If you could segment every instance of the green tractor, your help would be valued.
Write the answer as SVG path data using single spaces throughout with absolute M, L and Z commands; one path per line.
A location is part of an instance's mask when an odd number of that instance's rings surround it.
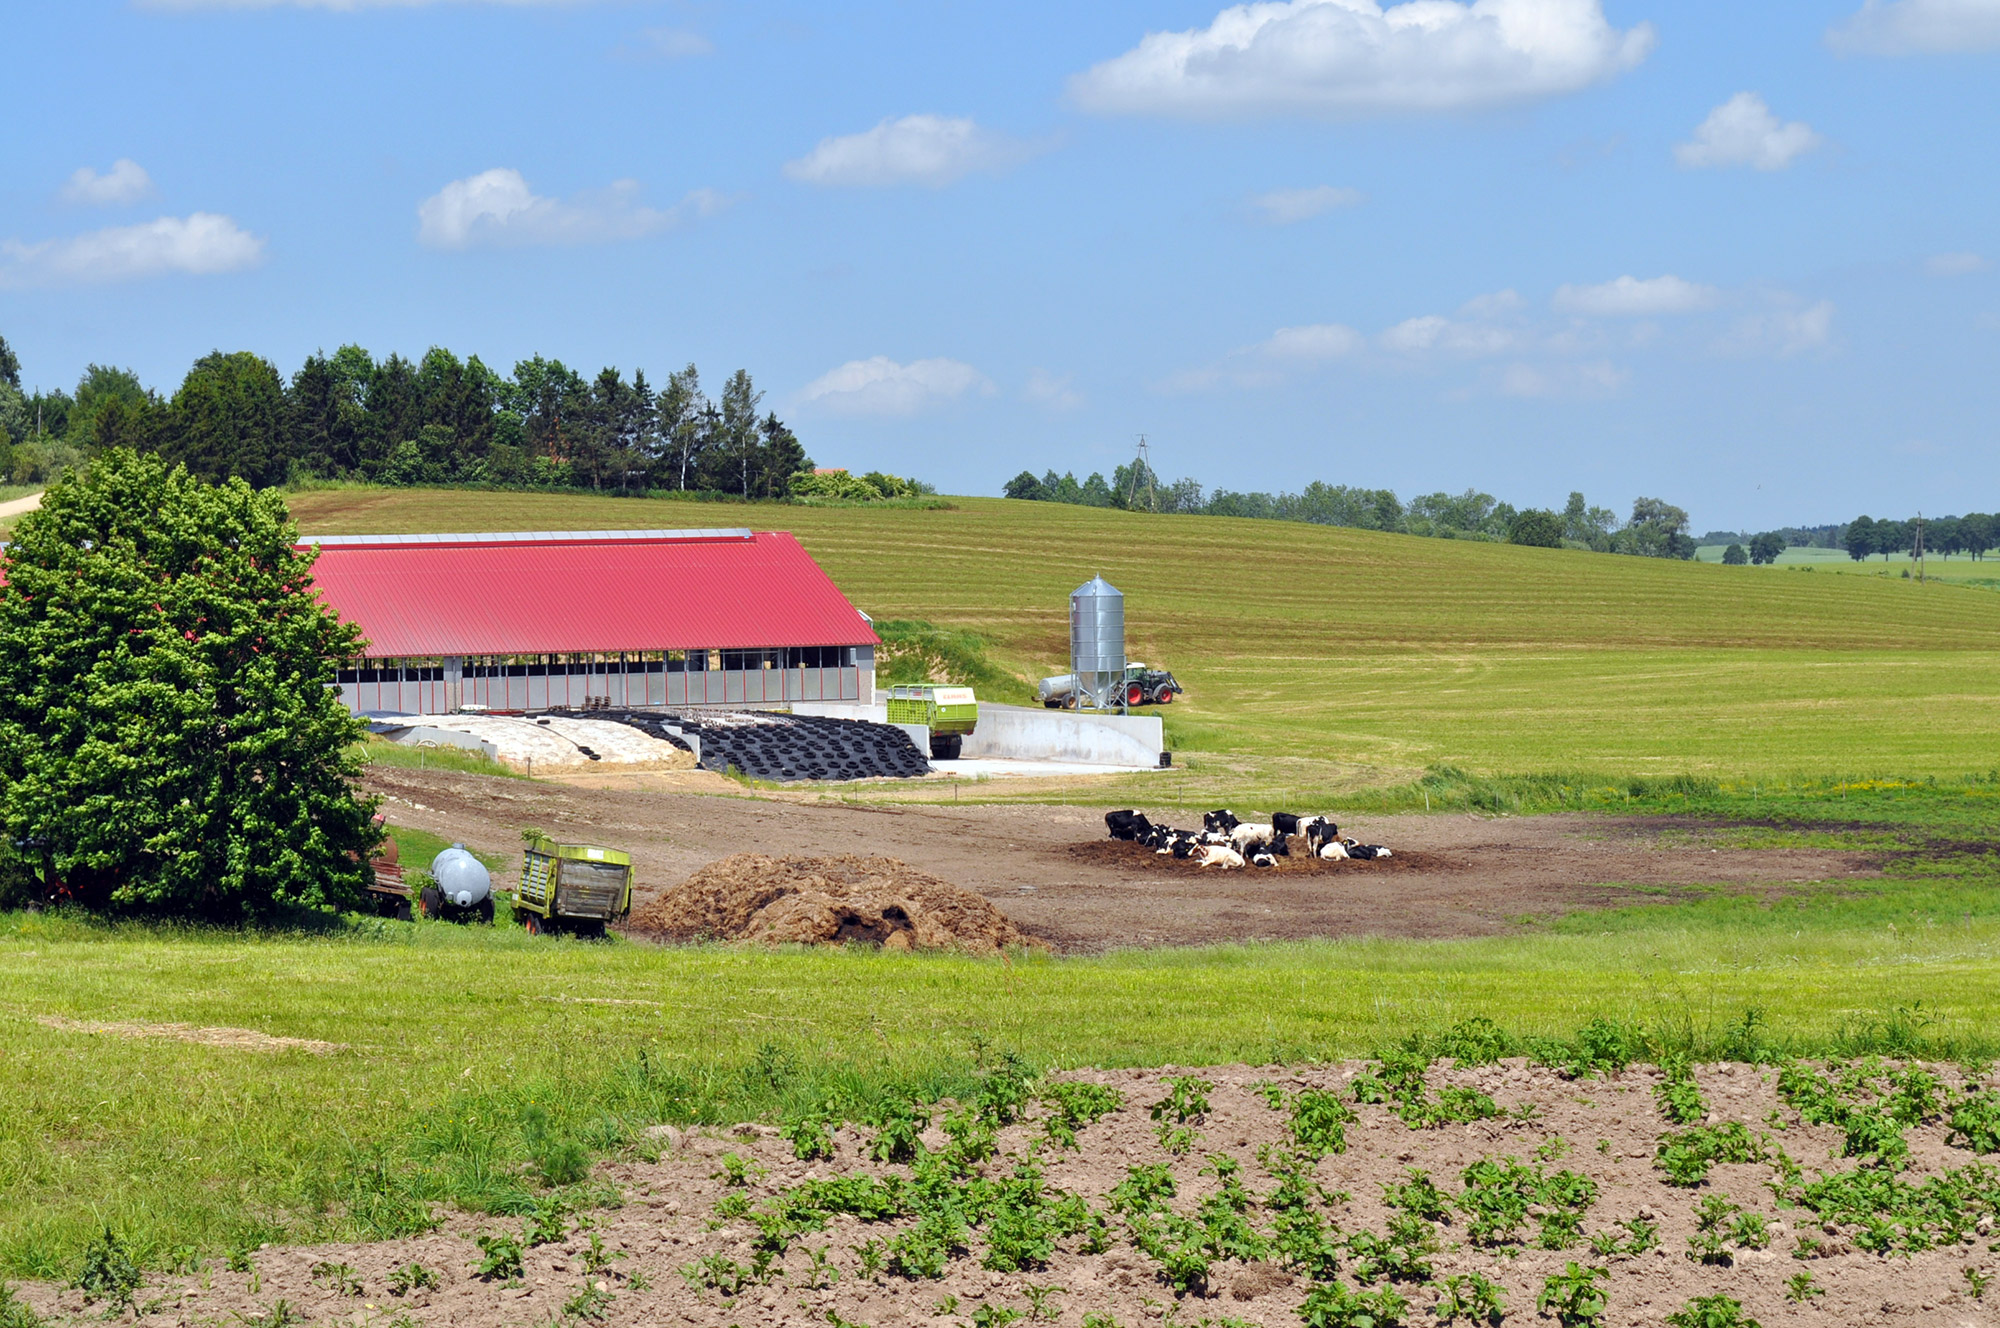
M 928 684 L 892 685 L 886 706 L 888 722 L 892 724 L 925 725 L 929 727 L 931 755 L 934 759 L 953 760 L 960 758 L 964 738 L 975 730 L 978 717 L 978 708 L 974 690 L 969 687 Z
M 1169 703 L 1185 691 L 1170 671 L 1149 668 L 1143 663 L 1128 664 L 1123 679 L 1124 703 L 1126 707 Z M 1041 679 L 1038 689 L 1038 698 L 1046 708 L 1077 708 L 1080 698 L 1075 674 L 1064 674 Z M 1115 692 L 1111 705 L 1116 706 Z
M 530 934 L 567 930 L 583 937 L 603 936 L 606 926 L 629 915 L 632 904 L 632 864 L 626 852 L 597 846 L 561 844 L 536 833 L 524 834 L 524 860 L 521 881 L 515 896 L 514 913 Z

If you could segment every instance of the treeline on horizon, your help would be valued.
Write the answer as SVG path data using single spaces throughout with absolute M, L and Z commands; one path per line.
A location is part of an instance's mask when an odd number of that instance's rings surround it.
M 394 353 L 379 361 L 356 344 L 312 356 L 287 380 L 270 362 L 251 352 L 212 353 L 197 360 L 172 396 L 164 397 L 126 369 L 92 364 L 74 391 L 21 391 L 19 359 L 0 337 L 0 482 L 43 483 L 77 469 L 100 450 L 121 446 L 154 453 L 209 481 L 239 477 L 258 487 L 326 480 L 355 480 L 392 485 L 465 485 L 634 492 L 673 491 L 753 498 L 789 497 L 793 479 L 814 469 L 798 438 L 772 411 L 759 415 L 762 397 L 745 369 L 729 375 L 717 400 L 706 395 L 694 364 L 672 374 L 656 391 L 639 370 L 628 379 L 614 367 L 586 379 L 557 360 L 535 356 L 502 377 L 479 360 L 435 346 L 415 363 Z M 900 497 L 923 487 L 896 480 Z
M 1683 509 L 1656 498 L 1636 498 L 1630 519 L 1621 522 L 1611 509 L 1589 504 L 1581 492 L 1571 492 L 1564 510 L 1519 508 L 1477 490 L 1423 494 L 1405 503 L 1392 491 L 1310 482 L 1298 493 L 1240 492 L 1224 489 L 1209 493 L 1191 477 L 1165 484 L 1142 460 L 1116 468 L 1110 482 L 1097 472 L 1080 482 L 1072 474 L 1020 472 L 1002 491 L 1009 498 L 1154 512 L 1283 520 L 1436 537 L 1682 559 L 1693 559 L 1697 545 L 1688 532 L 1689 516 Z
M 1897 520 L 1861 516 L 1850 522 L 1756 532 L 1711 531 L 1697 539 L 1689 535 L 1686 511 L 1656 498 L 1635 498 L 1631 517 L 1621 522 L 1612 510 L 1589 504 L 1581 492 L 1571 492 L 1564 510 L 1518 508 L 1477 490 L 1423 494 L 1405 503 L 1392 491 L 1312 482 L 1297 493 L 1206 491 L 1196 479 L 1162 482 L 1142 460 L 1116 468 L 1109 482 L 1098 472 L 1079 482 L 1073 474 L 1020 472 L 1002 491 L 1009 498 L 1151 512 L 1286 520 L 1435 537 L 1688 559 L 1703 545 L 1725 545 L 1725 563 L 1770 564 L 1791 547 L 1842 549 L 1855 560 L 1914 552 L 1920 530 L 1925 552 L 1942 557 L 1964 552 L 1977 560 L 2000 545 L 2000 516 L 1985 514 Z
M 1879 553 L 1884 559 L 1900 554 L 1917 555 L 1920 536 L 1922 552 L 1947 559 L 1956 552 L 1981 561 L 1987 552 L 2000 547 L 2000 515 L 1972 512 L 1962 516 L 1916 517 L 1905 519 L 1879 519 L 1864 515 L 1844 524 L 1763 532 L 1753 536 L 1735 532 L 1711 532 L 1703 537 L 1702 544 L 1728 544 L 1744 549 L 1748 562 L 1769 561 L 1788 547 L 1813 547 L 1843 550 L 1857 563 Z M 1759 544 L 1772 552 L 1770 558 L 1759 558 Z

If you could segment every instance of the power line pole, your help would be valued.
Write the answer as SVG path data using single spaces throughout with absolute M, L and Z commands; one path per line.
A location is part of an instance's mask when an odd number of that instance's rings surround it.
M 1148 510 L 1157 510 L 1157 496 L 1154 477 L 1149 458 L 1148 443 L 1145 435 L 1140 434 L 1137 441 L 1136 456 L 1128 488 L 1127 507 L 1131 508 L 1135 502 L 1140 473 L 1144 473 L 1148 490 Z
M 1919 573 L 1918 579 L 1920 585 L 1925 583 L 1925 552 L 1923 519 L 1919 510 L 1916 521 L 1915 550 Z

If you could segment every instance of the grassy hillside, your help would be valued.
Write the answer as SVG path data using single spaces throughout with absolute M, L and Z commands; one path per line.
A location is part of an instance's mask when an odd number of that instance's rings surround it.
M 2000 597 L 1983 588 L 1716 566 L 1447 541 L 1256 520 L 1152 516 L 992 499 L 958 499 L 955 510 L 917 511 L 714 505 L 583 496 L 340 489 L 295 495 L 292 507 L 307 532 L 598 529 L 743 524 L 794 531 L 857 605 L 877 617 L 914 618 L 983 632 L 1001 664 L 1027 677 L 1064 667 L 1067 592 L 1098 572 L 1126 593 L 1130 656 L 1173 668 L 1190 693 L 1167 712 L 1173 741 L 1184 748 L 1339 761 L 1397 773 L 1437 762 L 1501 771 L 1950 773 L 1991 767 L 2000 731 Z

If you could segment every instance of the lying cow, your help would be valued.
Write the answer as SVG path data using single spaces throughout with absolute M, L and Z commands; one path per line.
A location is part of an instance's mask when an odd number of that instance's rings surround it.
M 1133 842 L 1140 841 L 1152 828 L 1150 821 L 1142 814 L 1130 809 L 1107 812 L 1104 817 L 1110 837 L 1114 840 Z
M 1239 823 L 1228 832 L 1231 846 L 1240 854 L 1247 854 L 1259 850 L 1271 850 L 1274 845 L 1282 840 L 1273 824 Z
M 1309 853 L 1324 856 L 1321 851 L 1329 844 L 1339 842 L 1339 827 L 1330 818 L 1316 817 L 1311 819 L 1311 823 L 1299 832 L 1305 839 Z
M 1243 868 L 1246 864 L 1244 856 L 1231 848 L 1217 845 L 1206 845 L 1194 850 L 1189 857 L 1198 867 L 1218 867 L 1226 870 Z

